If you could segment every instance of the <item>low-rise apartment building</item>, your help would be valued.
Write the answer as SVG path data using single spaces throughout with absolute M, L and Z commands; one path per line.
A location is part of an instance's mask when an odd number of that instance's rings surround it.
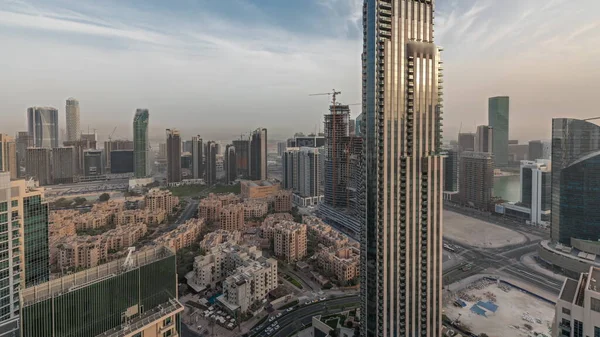
M 216 299 L 234 313 L 238 309 L 242 312 L 249 312 L 253 307 L 253 305 L 260 304 L 263 299 L 273 290 L 277 288 L 278 284 L 277 279 L 277 261 L 273 259 L 264 259 L 264 261 L 251 261 L 247 265 L 237 268 L 233 275 L 228 276 L 223 282 L 223 294 Z
M 330 247 L 322 249 L 318 254 L 317 259 L 318 265 L 324 272 L 335 276 L 340 283 L 344 284 L 359 277 L 360 269 L 360 252 L 358 248 L 354 247 L 344 247 L 340 248 Z
M 204 225 L 204 219 L 190 219 L 172 231 L 165 234 L 154 241 L 158 245 L 167 247 L 176 252 L 182 248 L 190 246 L 198 239 Z
M 137 209 L 135 210 L 126 210 L 119 213 L 115 215 L 115 224 L 118 226 L 122 226 L 133 223 L 137 223 L 141 222 L 145 223 L 149 226 L 153 226 L 158 225 L 164 222 L 168 214 L 163 210 L 157 210 L 153 211 L 146 209 Z
M 292 262 L 300 260 L 306 256 L 307 250 L 307 234 L 306 225 L 287 220 L 283 220 L 268 226 L 264 224 L 261 228 L 263 237 L 273 241 L 273 247 L 275 255 L 282 258 L 288 262 Z
M 325 224 L 322 220 L 316 217 L 312 216 L 304 216 L 303 220 L 307 225 L 307 229 L 310 235 L 314 236 L 317 240 L 317 242 L 327 247 L 331 247 L 340 248 L 345 246 L 349 244 L 349 238 L 329 225 Z
M 242 204 L 244 208 L 244 218 L 247 220 L 260 218 L 268 214 L 269 206 L 268 202 L 262 200 L 258 200 L 248 199 L 243 202 Z
M 223 282 L 225 294 L 225 281 L 228 277 L 237 275 L 248 271 L 252 278 L 256 275 L 260 275 L 263 279 L 262 283 L 255 285 L 258 287 L 250 298 L 258 298 L 256 294 L 265 294 L 259 299 L 262 300 L 267 293 L 277 287 L 277 260 L 270 258 L 268 259 L 262 256 L 262 251 L 254 246 L 239 246 L 228 242 L 212 248 L 206 255 L 196 257 L 194 262 L 193 271 L 187 274 L 188 285 L 198 292 L 208 288 L 215 288 L 217 284 Z M 228 303 L 227 306 L 231 308 L 231 305 L 246 309 L 247 311 L 247 307 L 242 300 L 237 300 L 241 295 L 233 295 L 233 288 L 227 288 L 232 294 L 228 296 L 223 295 L 223 301 Z M 253 270 L 252 268 L 244 270 L 244 267 L 251 267 L 257 264 L 261 266 L 260 270 Z M 228 286 L 234 286 L 231 281 Z
M 171 192 L 167 190 L 161 190 L 157 188 L 152 188 L 145 196 L 145 206 L 147 210 L 153 211 L 162 210 L 168 213 L 172 213 L 175 207 L 179 206 L 179 197 L 173 196 Z
M 206 234 L 203 239 L 199 244 L 200 248 L 208 251 L 217 246 L 223 243 L 228 242 L 232 244 L 239 244 L 242 240 L 242 233 L 239 231 L 229 231 L 221 229 L 217 230 Z
M 220 228 L 229 231 L 243 231 L 245 222 L 244 221 L 245 208 L 243 204 L 229 204 L 221 209 L 220 214 L 219 220 Z
M 273 194 L 273 206 L 275 212 L 290 212 L 292 209 L 292 191 L 288 190 L 280 190 Z

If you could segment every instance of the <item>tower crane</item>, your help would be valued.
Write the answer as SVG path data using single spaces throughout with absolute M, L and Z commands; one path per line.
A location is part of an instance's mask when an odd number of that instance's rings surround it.
M 113 130 L 108 137 L 109 142 L 111 142 L 112 141 L 112 137 L 115 132 L 117 128 L 117 126 L 115 126 Z

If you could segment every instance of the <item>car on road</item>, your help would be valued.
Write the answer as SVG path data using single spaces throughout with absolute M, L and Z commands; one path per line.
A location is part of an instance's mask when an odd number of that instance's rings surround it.
M 326 300 L 326 297 L 322 297 L 318 299 L 320 300 L 318 301 L 322 301 Z
M 277 318 L 281 317 L 282 313 L 281 312 L 276 315 Z

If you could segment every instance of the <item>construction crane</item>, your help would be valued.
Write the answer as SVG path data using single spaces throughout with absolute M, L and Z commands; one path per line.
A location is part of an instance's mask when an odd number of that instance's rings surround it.
M 112 140 L 112 137 L 115 132 L 117 128 L 116 125 L 113 130 L 108 137 L 109 142 L 113 141 Z
M 334 89 L 332 89 L 332 92 L 327 93 L 323 93 L 309 94 L 309 96 L 318 96 L 325 95 L 332 96 L 332 102 L 335 110 L 335 108 L 337 95 L 341 94 L 341 91 L 337 91 Z

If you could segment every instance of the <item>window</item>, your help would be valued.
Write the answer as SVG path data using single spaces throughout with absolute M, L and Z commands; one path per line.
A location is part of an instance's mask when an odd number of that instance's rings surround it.
M 7 202 L 0 202 L 0 212 L 6 212 L 8 208 L 7 206 Z
M 591 298 L 591 310 L 598 312 L 600 312 L 600 299 L 599 299 L 592 297 Z
M 583 323 L 577 320 L 574 320 L 574 337 L 583 337 Z
M 564 308 L 563 306 L 562 311 L 562 313 L 566 315 L 571 315 L 571 313 L 570 309 Z
M 600 327 L 596 327 L 595 325 L 594 330 L 594 337 L 600 337 Z
M 143 332 L 138 332 L 140 333 L 135 334 L 133 337 L 143 337 Z
M 11 203 L 11 207 L 18 207 L 18 200 L 12 200 Z
M 169 330 L 163 333 L 163 337 L 171 337 L 173 335 L 172 330 L 173 329 Z
M 169 317 L 165 319 L 163 323 L 163 326 L 167 326 L 171 324 L 172 322 L 172 317 Z

